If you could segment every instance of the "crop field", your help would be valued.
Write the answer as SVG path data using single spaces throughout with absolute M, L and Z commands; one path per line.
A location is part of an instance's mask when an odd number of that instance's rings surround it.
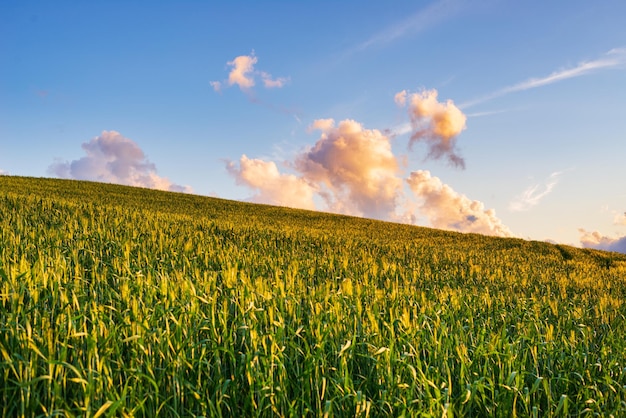
M 528 241 L 463 234 L 348 217 L 112 185 L 71 181 L 0 176 L 0 416 L 181 416 L 309 416 L 314 417 L 441 416 L 626 416 L 626 255 Z

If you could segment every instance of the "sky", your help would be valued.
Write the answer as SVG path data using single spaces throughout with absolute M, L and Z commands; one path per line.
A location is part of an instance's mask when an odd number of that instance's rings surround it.
M 515 237 L 626 252 L 626 1 L 527 1 L 481 0 L 296 2 L 280 1 L 110 1 L 104 2 L 4 0 L 0 5 L 0 174 L 92 180 L 353 215 L 464 232 Z

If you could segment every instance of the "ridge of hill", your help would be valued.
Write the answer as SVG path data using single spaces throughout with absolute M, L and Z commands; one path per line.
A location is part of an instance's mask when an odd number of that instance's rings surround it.
M 0 416 L 50 415 L 229 416 L 307 416 L 456 415 L 545 416 L 626 414 L 626 255 L 518 239 L 465 234 L 344 216 L 108 184 L 0 175 Z
M 348 230 L 352 236 L 383 241 L 388 240 L 448 240 L 452 246 L 467 246 L 489 250 L 515 248 L 541 254 L 560 254 L 566 260 L 592 260 L 603 266 L 616 261 L 626 261 L 626 255 L 591 249 L 583 249 L 566 245 L 515 238 L 494 237 L 477 234 L 456 232 L 330 213 L 236 201 L 212 197 L 96 182 L 60 179 L 5 176 L 0 179 L 0 191 L 17 195 L 38 196 L 59 201 L 77 201 L 104 206 L 115 206 L 133 208 L 165 214 L 180 215 L 229 222 L 238 225 L 261 225 L 265 228 L 305 231 L 319 233 Z

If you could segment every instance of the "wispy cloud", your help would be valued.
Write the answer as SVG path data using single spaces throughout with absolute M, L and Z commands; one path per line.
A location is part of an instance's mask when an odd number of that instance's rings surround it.
M 406 134 L 412 132 L 413 128 L 411 123 L 410 122 L 406 122 L 397 125 L 390 129 L 390 134 L 393 136 L 398 136 Z
M 286 84 L 289 82 L 289 78 L 285 77 L 281 77 L 275 78 L 272 77 L 271 74 L 265 72 L 261 72 L 261 76 L 263 81 L 264 86 L 267 88 L 281 88 Z
M 601 58 L 594 60 L 581 62 L 575 67 L 558 70 L 544 77 L 536 78 L 532 78 L 513 85 L 502 88 L 484 96 L 478 98 L 461 104 L 459 107 L 463 109 L 509 94 L 517 92 L 536 88 L 544 86 L 568 79 L 583 76 L 602 69 L 617 68 L 623 67 L 626 63 L 626 48 L 617 48 L 609 51 Z
M 192 192 L 191 187 L 174 184 L 169 179 L 159 176 L 155 165 L 148 160 L 143 151 L 135 142 L 115 131 L 103 131 L 102 134 L 81 145 L 86 155 L 80 159 L 69 162 L 65 161 L 57 161 L 48 167 L 48 173 L 63 178 L 104 182 L 179 192 Z
M 428 29 L 450 18 L 461 10 L 465 3 L 454 0 L 439 0 L 403 20 L 392 25 L 376 33 L 368 39 L 348 51 L 348 54 L 356 52 L 360 52 L 370 48 L 383 46 L 403 37 L 413 35 Z
M 505 113 L 511 110 L 504 109 L 500 109 L 502 110 L 485 111 L 481 112 L 468 113 L 465 115 L 469 118 L 480 117 L 489 116 L 497 114 Z
M 526 211 L 537 205 L 543 198 L 550 194 L 559 181 L 559 179 L 563 172 L 555 172 L 542 182 L 530 186 L 510 202 L 509 207 L 510 211 Z

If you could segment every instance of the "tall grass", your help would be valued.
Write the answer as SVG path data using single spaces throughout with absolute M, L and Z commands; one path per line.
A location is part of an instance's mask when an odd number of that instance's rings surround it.
M 53 180 L 0 177 L 0 415 L 5 416 L 437 416 L 626 416 L 626 256 L 536 242 L 460 234 L 338 216 L 109 185 Z

